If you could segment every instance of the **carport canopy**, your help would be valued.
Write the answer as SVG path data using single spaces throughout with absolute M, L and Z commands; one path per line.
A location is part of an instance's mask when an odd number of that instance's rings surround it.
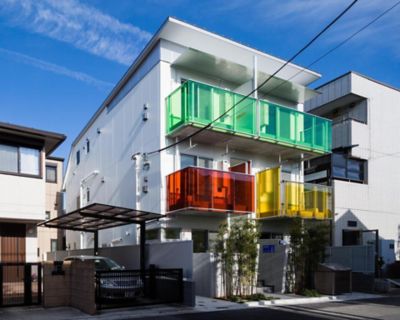
M 143 271 L 145 267 L 145 227 L 147 222 L 157 220 L 164 217 L 163 215 L 156 213 L 121 207 L 97 203 L 94 203 L 66 214 L 60 216 L 37 224 L 37 226 L 85 232 L 90 232 L 94 233 L 94 254 L 98 255 L 98 231 L 105 229 L 117 227 L 129 224 L 140 224 L 140 266 Z

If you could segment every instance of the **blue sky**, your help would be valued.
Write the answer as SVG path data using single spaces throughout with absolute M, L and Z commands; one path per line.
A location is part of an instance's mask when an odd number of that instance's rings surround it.
M 126 0 L 0 0 L 0 121 L 64 133 L 69 139 L 53 154 L 67 157 L 71 143 L 143 47 L 167 16 L 173 16 L 282 58 L 287 59 L 310 39 L 348 4 L 351 0 L 267 0 L 263 1 L 247 0 L 210 0 L 196 1 L 174 0 L 165 1 L 159 0 L 138 1 Z M 400 88 L 400 5 L 387 15 L 339 49 L 311 68 L 322 74 L 322 79 L 314 83 L 312 88 L 350 70 L 357 71 Z M 305 66 L 398 1 L 394 0 L 360 0 L 346 16 L 295 62 Z

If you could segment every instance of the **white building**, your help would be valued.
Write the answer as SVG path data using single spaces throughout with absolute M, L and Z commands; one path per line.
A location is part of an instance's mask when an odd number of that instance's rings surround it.
M 116 86 L 73 143 L 65 176 L 66 208 L 68 212 L 94 202 L 103 203 L 165 214 L 169 217 L 149 226 L 148 239 L 165 241 L 171 239 L 194 239 L 194 251 L 205 251 L 222 221 L 229 216 L 250 215 L 265 219 L 263 237 L 281 237 L 287 232 L 290 219 L 285 218 L 299 215 L 306 218 L 327 219 L 331 213 L 331 192 L 329 187 L 303 184 L 303 159 L 330 153 L 330 121 L 302 112 L 304 101 L 315 95 L 307 86 L 321 76 L 307 69 L 295 76 L 302 68 L 291 63 L 250 98 L 239 101 L 277 70 L 285 61 L 207 31 L 169 17 Z M 100 232 L 99 243 L 102 247 L 136 243 L 136 227 L 129 226 Z M 93 246 L 93 239 L 72 231 L 67 235 L 67 246 L 71 249 Z M 223 115 L 213 126 L 198 135 L 162 152 L 148 153 L 167 146 L 188 136 L 222 114 Z M 234 109 L 225 115 L 225 111 L 240 101 Z
M 305 104 L 307 110 L 318 115 L 332 119 L 333 125 L 332 155 L 311 160 L 306 171 L 306 181 L 331 184 L 334 188 L 335 200 L 334 207 L 335 221 L 334 244 L 340 246 L 373 243 L 375 239 L 375 232 L 366 231 L 379 229 L 379 236 L 381 240 L 387 240 L 381 243 L 380 254 L 386 259 L 395 259 L 390 253 L 396 245 L 397 256 L 399 256 L 400 232 L 400 199 L 396 194 L 400 180 L 400 168 L 398 164 L 400 152 L 400 134 L 399 130 L 400 112 L 400 90 L 354 72 L 349 72 L 317 88 L 321 94 L 313 98 Z
M 62 134 L 29 128 L 6 123 L 0 123 L 0 249 L 0 262 L 35 262 L 40 261 L 40 250 L 45 251 L 51 247 L 51 240 L 57 240 L 57 232 L 38 235 L 37 223 L 56 215 L 56 192 L 48 193 L 52 180 L 49 174 L 52 168 L 56 167 L 56 172 L 51 172 L 61 179 L 62 175 L 60 163 L 61 159 L 50 157 L 51 153 L 67 138 Z M 49 216 L 45 217 L 47 210 Z

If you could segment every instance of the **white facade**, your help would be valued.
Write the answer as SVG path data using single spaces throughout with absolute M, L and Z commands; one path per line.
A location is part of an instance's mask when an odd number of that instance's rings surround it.
M 320 115 L 333 119 L 333 148 L 348 147 L 349 157 L 367 160 L 367 165 L 365 181 L 353 182 L 334 178 L 332 183 L 334 187 L 335 201 L 335 245 L 343 245 L 342 233 L 348 231 L 378 229 L 380 238 L 384 240 L 390 240 L 395 243 L 397 255 L 399 257 L 400 231 L 400 199 L 397 195 L 400 178 L 399 156 L 400 152 L 400 145 L 398 141 L 400 137 L 399 127 L 400 117 L 400 91 L 396 89 L 354 72 L 350 72 L 318 88 L 321 94 L 306 103 L 306 109 Z M 364 243 L 374 239 L 372 233 L 363 233 L 360 240 Z
M 229 142 L 221 146 L 216 146 L 193 139 L 163 152 L 154 154 L 145 159 L 142 155 L 170 144 L 176 140 L 166 137 L 166 111 L 165 98 L 188 79 L 246 94 L 284 63 L 284 61 L 174 19 L 169 18 L 154 37 L 76 139 L 72 146 L 65 177 L 66 203 L 67 212 L 95 202 L 166 214 L 166 176 L 180 169 L 180 154 L 199 156 L 212 159 L 212 168 L 226 170 L 232 158 L 251 161 L 253 174 L 260 170 L 283 165 L 293 181 L 302 181 L 302 166 L 299 162 L 283 161 L 279 153 L 257 152 L 253 153 L 229 147 Z M 269 88 L 255 93 L 260 97 L 297 109 L 302 109 L 304 100 L 315 94 L 305 86 L 319 77 L 316 73 L 306 70 L 284 85 L 272 96 L 266 94 Z M 180 239 L 190 239 L 192 229 L 204 229 L 216 231 L 222 218 L 202 216 L 184 216 L 165 219 L 153 224 L 149 228 L 170 227 L 181 229 Z M 99 235 L 99 246 L 126 245 L 136 243 L 136 226 L 128 226 L 121 228 L 101 231 Z M 92 236 L 68 231 L 67 246 L 71 249 L 93 246 Z M 299 66 L 290 64 L 272 82 L 271 86 L 281 83 L 300 70 Z M 148 162 L 149 166 L 144 169 L 143 162 Z M 148 120 L 142 119 L 145 111 Z M 81 160 L 77 164 L 77 152 Z M 137 155 L 133 160 L 132 155 Z

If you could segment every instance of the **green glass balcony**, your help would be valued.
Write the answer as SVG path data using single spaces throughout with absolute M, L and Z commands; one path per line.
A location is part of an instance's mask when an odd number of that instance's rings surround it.
M 166 98 L 167 110 L 167 135 L 175 135 L 182 131 L 186 126 L 203 127 L 223 114 L 236 103 L 238 103 L 233 109 L 212 125 L 211 130 L 232 134 L 257 140 L 317 153 L 326 153 L 331 151 L 331 121 L 323 118 L 265 101 L 252 98 L 246 98 L 242 95 L 223 89 L 192 81 L 187 81 Z

